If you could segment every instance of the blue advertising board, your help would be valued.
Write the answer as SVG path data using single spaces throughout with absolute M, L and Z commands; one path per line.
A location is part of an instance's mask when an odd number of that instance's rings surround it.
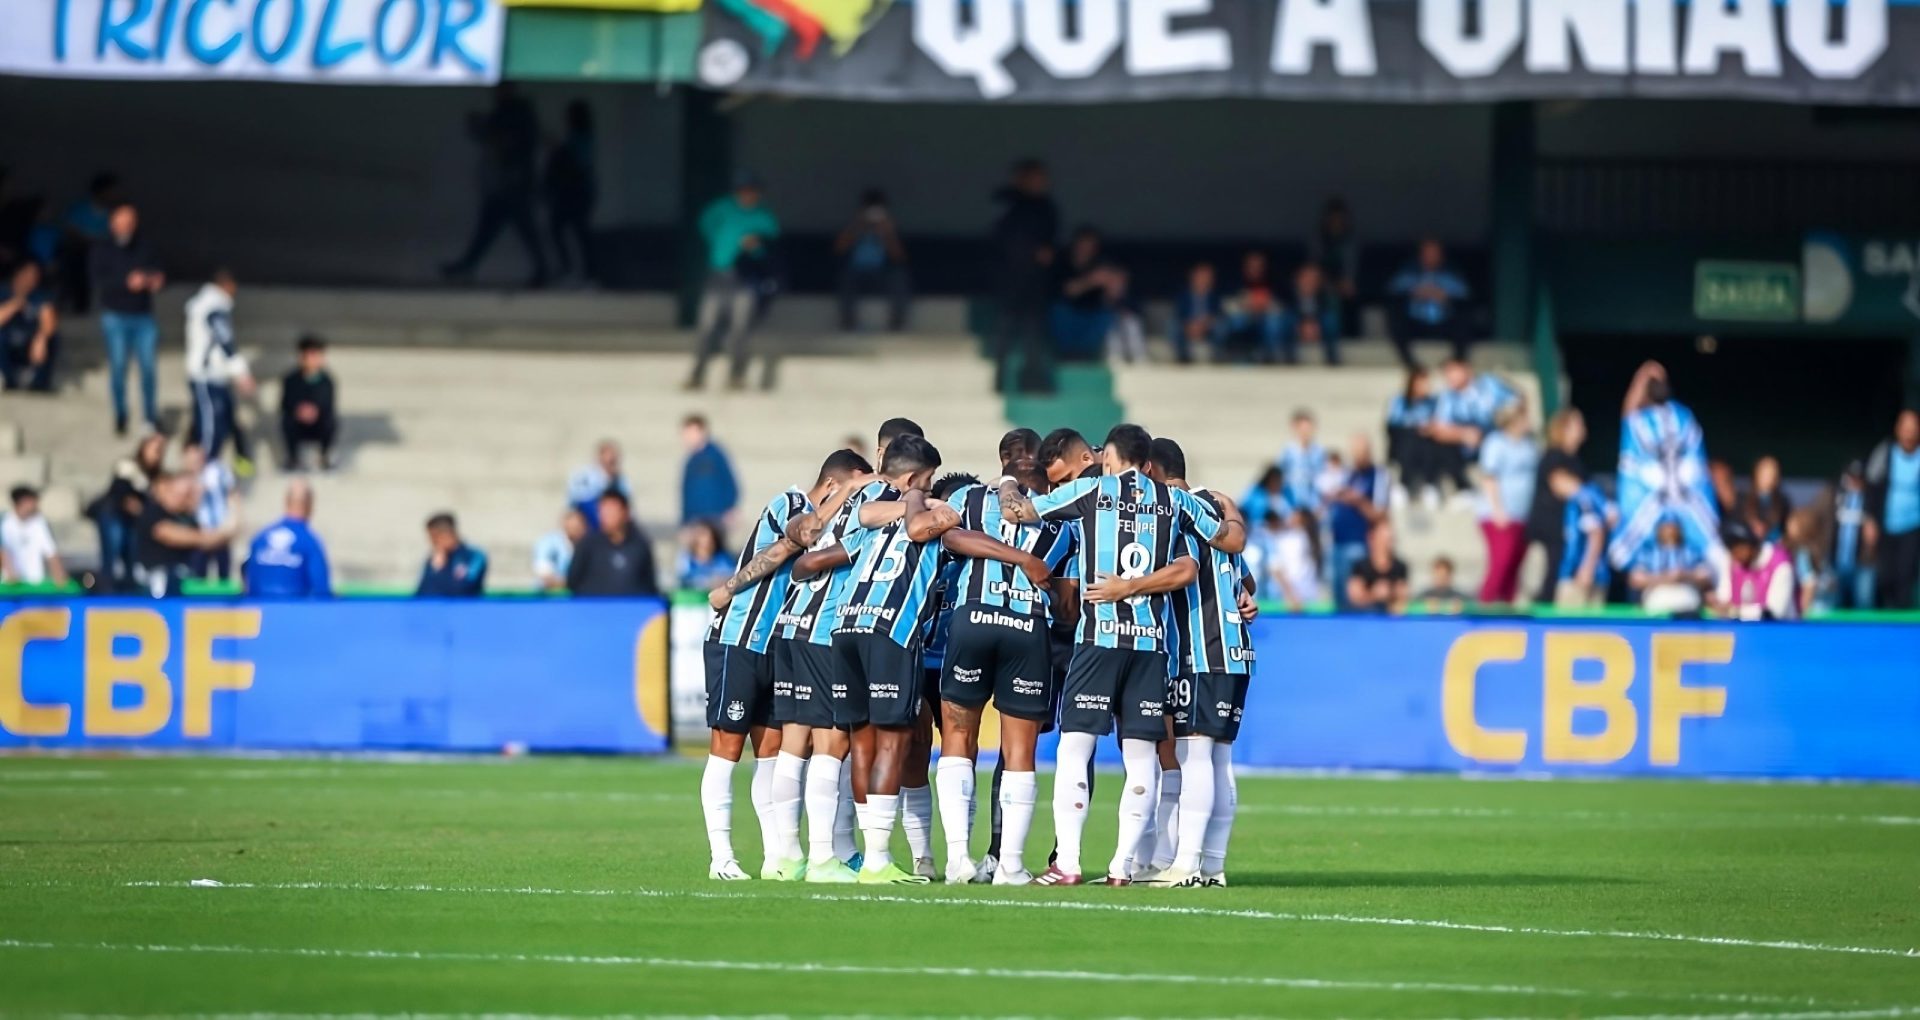
M 662 600 L 353 600 L 325 602 L 82 600 L 19 601 L 0 607 L 0 747 L 499 750 L 510 745 L 552 750 L 658 752 L 667 749 L 667 610 Z

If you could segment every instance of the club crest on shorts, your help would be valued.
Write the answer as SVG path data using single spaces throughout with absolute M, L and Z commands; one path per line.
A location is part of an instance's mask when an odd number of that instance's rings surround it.
M 729 720 L 737 722 L 743 719 L 745 715 L 745 711 L 743 703 L 737 699 L 729 702 L 726 708 L 726 714 Z

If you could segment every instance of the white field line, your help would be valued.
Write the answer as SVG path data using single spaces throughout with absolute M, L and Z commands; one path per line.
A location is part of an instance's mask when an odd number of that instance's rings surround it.
M 1525 985 L 1332 979 L 1241 975 L 1178 974 L 1030 968 L 856 964 L 809 961 L 750 961 L 618 955 L 241 946 L 231 945 L 88 942 L 61 943 L 35 940 L 0 939 L 0 949 L 35 951 L 91 951 L 126 953 L 289 957 L 315 959 L 423 961 L 490 964 L 515 963 L 678 970 L 844 976 L 916 977 L 1220 987 L 1236 987 L 1345 992 L 1435 993 L 1559 998 L 1712 1002 L 1789 1002 L 1765 997 L 1626 991 L 1598 991 Z
M 936 1014 L 594 1014 L 585 1015 L 501 1013 L 287 1013 L 253 1012 L 182 1014 L 118 1014 L 72 1013 L 55 1014 L 54 1020 L 802 1020 L 990 1020 L 979 1014 L 940 1015 Z M 1589 1020 L 1883 1020 L 1920 1015 L 1920 1010 L 1910 1006 L 1860 1010 L 1697 1014 L 1617 1015 L 1594 1017 Z M 1231 1017 L 1156 1017 L 1152 1020 L 1282 1020 L 1271 1014 L 1242 1015 Z M 1048 1017 L 995 1014 L 991 1020 L 1053 1020 Z M 1559 1017 L 1534 1018 L 1477 1018 L 1477 1020 L 1563 1020 Z M 1142 1020 L 1120 1015 L 1105 1020 Z
M 1836 814 L 1770 814 L 1763 811 L 1741 812 L 1699 812 L 1561 809 L 1530 810 L 1506 808 L 1440 807 L 1252 803 L 1239 805 L 1237 810 L 1244 813 L 1265 813 L 1304 816 L 1496 819 L 1557 819 L 1614 821 L 1659 820 L 1685 821 L 1690 820 L 1747 821 L 1764 825 L 1785 823 L 1920 826 L 1920 816 Z
M 1109 912 L 1124 914 L 1190 916 L 1288 922 L 1366 925 L 1560 937 L 1622 939 L 1811 952 L 1896 957 L 1920 959 L 1920 949 L 1862 946 L 1794 940 L 1775 940 L 1644 931 L 1597 929 L 1558 929 L 1436 920 L 1323 913 L 1301 913 L 1154 904 L 1059 900 L 1010 900 L 967 897 L 816 893 L 795 899 L 1001 909 Z M 272 883 L 226 883 L 211 879 L 197 879 L 187 882 L 140 881 L 123 883 L 124 887 L 406 892 L 436 894 L 673 898 L 724 900 L 760 899 L 757 895 L 650 889 L 567 889 L 532 887 L 488 887 L 318 882 Z

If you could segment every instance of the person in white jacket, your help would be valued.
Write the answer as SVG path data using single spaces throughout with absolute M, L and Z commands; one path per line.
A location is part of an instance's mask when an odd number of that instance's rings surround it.
M 242 475 L 249 473 L 250 463 L 245 437 L 238 430 L 235 414 L 235 395 L 251 395 L 254 384 L 246 359 L 238 351 L 233 324 L 233 308 L 237 284 L 232 272 L 222 268 L 186 303 L 186 370 L 193 412 L 190 436 L 212 461 L 219 457 L 229 435 L 235 439 L 236 468 Z

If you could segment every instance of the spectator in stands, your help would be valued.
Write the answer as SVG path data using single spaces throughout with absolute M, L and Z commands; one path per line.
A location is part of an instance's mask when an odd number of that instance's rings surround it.
M 1542 589 L 1546 596 L 1539 601 L 1572 610 L 1595 608 L 1605 604 L 1612 576 L 1605 553 L 1606 542 L 1618 515 L 1597 483 L 1582 480 L 1577 463 L 1563 463 L 1545 472 L 1538 484 L 1552 487 L 1556 504 L 1562 507 L 1562 538 L 1548 547 L 1558 555 L 1547 560 L 1548 581 Z
M 1106 339 L 1114 321 L 1113 300 L 1118 277 L 1114 266 L 1104 258 L 1100 234 L 1091 227 L 1081 227 L 1073 236 L 1066 257 L 1057 267 L 1055 275 L 1054 301 L 1050 312 L 1050 321 L 1057 354 L 1063 360 L 1083 361 L 1098 360 L 1106 349 Z
M 619 491 L 609 490 L 599 497 L 600 529 L 583 537 L 576 545 L 568 574 L 568 589 L 574 596 L 626 596 L 653 595 L 659 592 L 650 540 L 639 526 L 631 521 L 628 500 Z
M 1440 473 L 1453 478 L 1457 491 L 1469 488 L 1465 467 L 1476 458 L 1482 441 L 1494 428 L 1497 413 L 1521 399 L 1514 390 L 1496 376 L 1475 371 L 1463 358 L 1452 358 L 1442 365 L 1442 378 L 1445 386 L 1437 398 L 1434 420 L 1425 433 L 1440 444 L 1435 452 Z
M 1789 516 L 1784 531 L 1783 543 L 1789 555 L 1798 589 L 1796 599 L 1802 615 L 1823 614 L 1833 609 L 1837 599 L 1836 576 L 1831 566 L 1830 554 L 1833 546 L 1831 517 L 1814 507 L 1801 507 Z
M 1440 442 L 1430 434 L 1437 415 L 1437 398 L 1432 395 L 1430 377 L 1425 369 L 1408 369 L 1404 390 L 1392 400 L 1387 415 L 1388 461 L 1399 468 L 1401 483 L 1410 499 L 1421 499 L 1432 509 L 1438 506 L 1438 486 L 1442 473 L 1441 462 L 1459 459 L 1444 452 Z
M 1403 363 L 1410 368 L 1416 365 L 1412 344 L 1415 339 L 1443 339 L 1450 342 L 1454 359 L 1465 361 L 1470 340 L 1470 324 L 1465 303 L 1470 295 L 1466 282 L 1448 266 L 1443 247 L 1436 238 L 1427 238 L 1420 242 L 1415 262 L 1393 278 L 1388 287 L 1392 300 L 1389 305 L 1389 330 L 1394 345 Z
M 1609 555 L 1617 569 L 1632 563 L 1661 518 L 1670 517 L 1683 528 L 1688 545 L 1715 559 L 1718 555 L 1720 515 L 1710 490 L 1703 432 L 1691 411 L 1673 396 L 1663 365 L 1649 360 L 1638 369 L 1623 401 L 1617 492 L 1621 522 L 1611 541 Z
M 1117 264 L 1110 264 L 1108 293 L 1112 320 L 1106 339 L 1106 348 L 1109 358 L 1128 364 L 1148 361 L 1144 313 L 1133 292 L 1131 274 L 1125 267 Z
M 1656 615 L 1688 616 L 1697 614 L 1703 603 L 1703 593 L 1713 585 L 1713 572 L 1703 552 L 1690 543 L 1677 517 L 1669 514 L 1660 519 L 1655 530 L 1654 542 L 1646 546 L 1632 564 L 1628 577 L 1629 589 L 1638 594 L 1643 610 Z
M 1318 602 L 1322 596 L 1320 565 L 1323 561 L 1319 524 L 1312 512 L 1300 508 L 1291 508 L 1272 542 L 1270 576 L 1273 582 L 1273 589 L 1290 612 L 1300 612 Z M 1337 603 L 1345 599 L 1336 595 Z
M 1730 559 L 1711 595 L 1711 607 L 1725 618 L 1746 621 L 1799 619 L 1798 591 L 1790 556 L 1780 544 L 1766 540 L 1742 522 L 1737 521 L 1726 526 L 1722 538 Z
M 907 256 L 884 192 L 870 188 L 862 195 L 860 206 L 853 218 L 840 232 L 835 241 L 835 251 L 841 260 L 839 280 L 839 307 L 842 330 L 853 333 L 859 328 L 858 301 L 866 294 L 884 295 L 888 301 L 888 331 L 899 332 L 905 328 L 910 304 L 910 280 L 907 268 Z
M 549 149 L 542 182 L 549 226 L 557 260 L 558 275 L 563 278 L 570 277 L 578 266 L 583 280 L 597 279 L 591 235 L 591 219 L 597 196 L 596 158 L 597 146 L 591 106 L 584 99 L 569 101 L 565 111 L 565 133 L 563 138 Z
M 731 463 L 724 450 L 712 440 L 707 420 L 695 413 L 682 420 L 681 437 L 687 456 L 684 462 L 681 489 L 681 524 L 686 525 L 702 520 L 724 522 L 731 518 L 739 500 L 739 488 Z
M 423 566 L 415 597 L 480 597 L 484 592 L 488 563 L 486 553 L 462 541 L 454 514 L 443 512 L 430 516 L 425 525 L 431 552 Z
M 319 465 L 322 470 L 332 470 L 335 465 L 334 446 L 338 428 L 335 381 L 327 365 L 327 352 L 325 340 L 315 334 L 305 334 L 298 340 L 297 365 L 282 378 L 280 408 L 285 470 L 301 470 L 303 447 L 310 444 L 318 447 Z
M 1227 326 L 1220 297 L 1216 290 L 1216 275 L 1211 263 L 1201 262 L 1190 268 L 1186 287 L 1175 300 L 1170 332 L 1170 338 L 1176 360 L 1182 364 L 1191 364 L 1195 359 L 1195 349 L 1206 351 L 1208 357 L 1218 359 Z
M 1357 285 L 1359 262 L 1359 246 L 1348 207 L 1342 198 L 1334 196 L 1323 205 L 1317 229 L 1310 240 L 1309 259 L 1318 267 L 1332 291 L 1331 299 L 1335 306 L 1335 320 L 1342 335 L 1352 335 L 1355 331 L 1349 318 L 1357 308 Z
M 1287 483 L 1285 474 L 1276 463 L 1267 467 L 1251 489 L 1246 493 L 1241 502 L 1241 509 L 1246 520 L 1263 520 L 1269 513 L 1283 519 L 1291 509 L 1287 494 Z
M 157 267 L 146 238 L 139 230 L 139 213 L 131 203 L 123 203 L 112 210 L 106 242 L 94 245 L 89 256 L 89 275 L 102 310 L 100 324 L 107 348 L 116 435 L 126 435 L 129 408 L 125 388 L 125 373 L 129 356 L 138 363 L 144 419 L 151 427 L 158 428 L 155 361 L 158 332 L 153 305 L 154 296 L 165 286 L 165 275 Z
M 621 468 L 621 448 L 613 439 L 604 439 L 596 445 L 594 462 L 575 470 L 568 482 L 568 503 L 583 514 L 591 527 L 599 528 L 597 516 L 599 497 L 607 491 L 617 491 L 630 501 L 632 497 L 631 487 Z
M 37 585 L 49 582 L 63 586 L 68 580 L 67 571 L 59 555 L 50 526 L 40 511 L 40 495 L 32 486 L 15 486 L 10 492 L 11 512 L 0 520 L 0 579 L 7 583 Z
M 250 452 L 236 426 L 236 396 L 249 396 L 255 386 L 247 361 L 237 348 L 233 316 L 237 282 L 231 271 L 219 268 L 186 305 L 186 371 L 192 405 L 192 424 L 189 435 L 210 460 L 219 460 L 229 435 L 235 439 L 235 468 L 241 476 L 251 475 Z
M 167 441 L 163 435 L 152 431 L 142 437 L 133 455 L 116 462 L 108 489 L 91 503 L 87 510 L 99 533 L 101 565 L 116 589 L 133 583 L 137 564 L 137 525 L 146 507 L 152 487 L 163 473 Z
M 1727 461 L 1715 458 L 1708 463 L 1708 474 L 1711 490 L 1710 497 L 1721 520 L 1731 521 L 1740 519 L 1745 497 L 1734 471 Z
M 736 563 L 723 547 L 720 529 L 711 520 L 696 520 L 684 528 L 676 572 L 678 586 L 683 589 L 709 591 L 732 576 Z
M 1496 416 L 1496 429 L 1483 440 L 1478 456 L 1481 490 L 1475 512 L 1487 547 L 1487 571 L 1478 599 L 1482 604 L 1511 604 L 1518 598 L 1518 580 L 1526 546 L 1525 523 L 1532 501 L 1539 455 L 1523 401 L 1507 404 Z
M 1567 501 L 1585 480 L 1586 470 L 1578 454 L 1587 434 L 1583 415 L 1578 408 L 1562 407 L 1549 419 L 1546 446 L 1540 457 L 1533 492 L 1533 498 L 1526 522 L 1526 537 L 1529 550 L 1534 544 L 1542 547 L 1548 567 L 1533 601 L 1545 604 L 1554 603 L 1566 547 Z M 1575 483 L 1572 491 L 1550 482 L 1552 474 L 1562 471 L 1570 473 Z
M 193 480 L 196 500 L 195 518 L 199 529 L 208 532 L 234 532 L 237 526 L 240 498 L 233 471 L 219 459 L 208 457 L 203 447 L 190 438 L 182 447 L 180 473 Z M 189 559 L 190 576 L 206 579 L 210 573 L 222 582 L 230 579 L 232 564 L 230 545 L 198 551 Z
M 162 475 L 154 482 L 150 496 L 136 526 L 136 560 L 135 581 L 139 588 L 155 598 L 181 595 L 183 582 L 191 576 L 195 555 L 228 548 L 235 534 L 233 525 L 211 530 L 201 527 L 195 517 L 199 486 L 184 471 Z
M 14 269 L 6 289 L 0 291 L 0 378 L 6 390 L 24 389 L 48 393 L 53 387 L 53 371 L 58 349 L 58 316 L 50 289 L 44 286 L 44 270 L 40 263 L 28 259 Z
M 1390 522 L 1384 519 L 1375 523 L 1368 537 L 1368 554 L 1345 580 L 1348 602 L 1355 611 L 1375 613 L 1400 613 L 1406 609 L 1409 598 L 1409 575 L 1406 563 L 1395 554 L 1393 528 Z
M 1455 562 L 1449 557 L 1443 554 L 1435 557 L 1430 565 L 1430 578 L 1428 586 L 1412 597 L 1413 606 L 1419 612 L 1436 615 L 1457 615 L 1465 612 L 1470 597 L 1455 585 Z
M 534 107 L 512 82 L 503 81 L 495 86 L 491 110 L 469 117 L 468 132 L 480 150 L 480 202 L 473 234 L 461 257 L 442 267 L 443 276 L 468 281 L 503 229 L 511 226 L 525 248 L 533 271 L 527 286 L 537 288 L 549 282 L 548 264 L 539 239 L 535 218 L 536 168 L 541 132 Z
M 1281 360 L 1288 364 L 1298 364 L 1301 344 L 1319 344 L 1327 365 L 1340 365 L 1339 347 L 1340 331 L 1338 303 L 1318 264 L 1307 262 L 1296 270 L 1283 316 L 1280 344 Z
M 708 363 L 724 351 L 730 359 L 728 388 L 744 389 L 751 354 L 750 337 L 765 294 L 770 292 L 775 274 L 771 243 L 781 233 L 777 218 L 763 205 L 763 187 L 758 177 L 745 172 L 737 177 L 732 194 L 713 200 L 702 212 L 697 226 L 707 249 L 707 268 L 696 325 L 700 345 L 686 389 L 703 389 Z M 771 383 L 771 368 L 764 381 Z
M 1782 489 L 1781 467 L 1777 459 L 1771 456 L 1763 456 L 1756 461 L 1753 471 L 1753 486 L 1741 503 L 1739 517 L 1755 535 L 1767 542 L 1779 542 L 1783 537 L 1786 522 L 1792 511 L 1791 501 Z
M 541 536 L 534 545 L 532 569 L 536 582 L 541 589 L 549 592 L 563 590 L 566 584 L 574 549 L 590 530 L 586 516 L 578 508 L 570 508 L 563 513 L 559 528 Z
M 76 315 L 84 315 L 90 310 L 93 291 L 89 268 L 91 250 L 108 237 L 110 214 L 122 201 L 119 178 L 115 175 L 103 172 L 95 175 L 90 182 L 87 196 L 76 201 L 66 209 L 60 224 L 63 234 L 60 252 L 60 283 L 69 307 Z
M 1329 532 L 1331 540 L 1328 575 L 1337 579 L 1350 576 L 1354 567 L 1367 556 L 1367 541 L 1372 525 L 1388 517 L 1390 486 L 1386 471 L 1373 462 L 1371 439 L 1365 433 L 1357 433 L 1350 439 L 1348 464 L 1343 482 L 1329 497 Z M 1343 612 L 1353 609 L 1344 585 L 1335 591 L 1336 608 Z
M 1833 495 L 1831 547 L 1826 558 L 1834 577 L 1833 607 L 1843 609 L 1871 609 L 1875 603 L 1875 548 L 1878 537 L 1879 522 L 1868 513 L 1868 495 L 1865 463 L 1854 460 L 1846 466 Z
M 1878 445 L 1869 459 L 1866 470 L 1867 512 L 1878 524 L 1876 579 L 1878 608 L 1900 610 L 1920 607 L 1920 412 L 1910 408 L 1898 414 L 1892 437 Z
M 256 598 L 331 598 L 332 594 L 330 570 L 324 546 L 311 528 L 314 500 L 312 488 L 305 479 L 295 478 L 287 484 L 284 516 L 258 533 L 250 544 L 241 572 L 246 594 Z
M 1317 423 L 1312 412 L 1304 407 L 1294 411 L 1290 420 L 1293 439 L 1276 457 L 1276 465 L 1284 475 L 1286 497 L 1291 505 L 1319 512 L 1322 503 L 1317 483 L 1328 462 L 1328 452 L 1317 440 Z
M 997 254 L 998 312 L 992 355 L 995 366 L 994 392 L 1007 393 L 1009 362 L 1017 353 L 1021 363 L 1019 388 L 1022 393 L 1047 394 L 1054 392 L 1053 353 L 1048 325 L 1051 277 L 1060 217 L 1050 192 L 1050 176 L 1041 161 L 1028 159 L 1014 165 L 1010 185 L 994 193 L 994 201 L 1004 207 L 993 228 L 992 244 Z
M 1264 252 L 1253 250 L 1243 256 L 1239 289 L 1224 299 L 1227 322 L 1226 339 L 1222 349 L 1230 359 L 1271 363 L 1280 359 L 1284 324 L 1284 310 L 1271 282 L 1267 257 Z

